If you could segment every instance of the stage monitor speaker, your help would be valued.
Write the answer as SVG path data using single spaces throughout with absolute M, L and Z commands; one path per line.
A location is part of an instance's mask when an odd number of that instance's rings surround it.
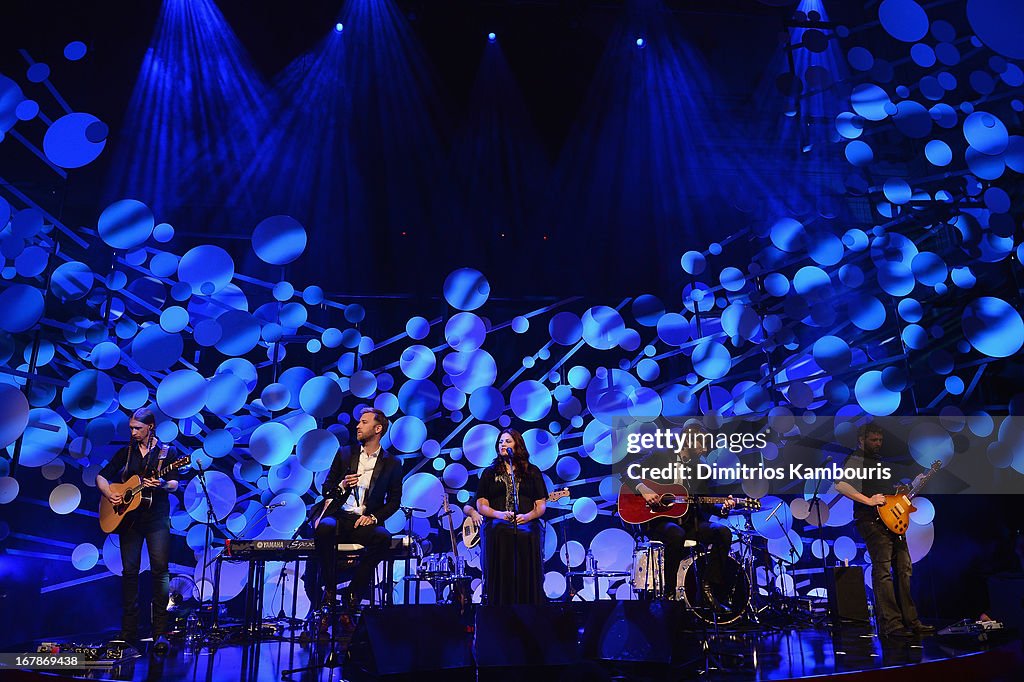
M 365 611 L 348 649 L 351 663 L 374 675 L 392 675 L 456 669 L 473 667 L 472 644 L 468 617 L 460 614 L 457 606 L 441 605 L 397 605 L 384 608 L 372 608 Z
M 479 606 L 476 616 L 475 647 L 477 665 L 481 668 L 488 667 L 516 667 L 561 666 L 577 663 L 580 659 L 578 648 L 578 632 L 574 608 L 564 604 L 545 604 L 541 605 Z
M 586 623 L 582 648 L 583 657 L 590 659 L 652 663 L 672 663 L 674 638 L 680 626 L 679 603 L 664 601 L 624 601 L 610 602 L 599 601 L 593 603 Z
M 833 620 L 842 620 L 866 623 L 870 622 L 864 578 L 863 567 L 859 566 L 836 566 L 826 568 L 826 579 L 828 594 L 829 609 Z

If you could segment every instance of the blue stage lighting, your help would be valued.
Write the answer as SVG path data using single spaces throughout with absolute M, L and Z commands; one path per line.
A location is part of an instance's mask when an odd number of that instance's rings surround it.
M 644 38 L 640 37 L 636 39 L 636 46 L 641 49 L 642 49 L 646 46 L 646 42 Z
M 490 32 L 487 37 L 489 42 L 493 43 L 496 42 L 496 35 L 494 32 Z
M 344 27 L 342 23 L 338 22 L 335 26 L 334 28 L 335 32 L 340 33 L 343 31 Z

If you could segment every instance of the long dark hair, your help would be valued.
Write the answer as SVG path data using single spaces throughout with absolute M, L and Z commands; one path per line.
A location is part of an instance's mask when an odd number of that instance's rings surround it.
M 529 461 L 530 455 L 521 433 L 514 429 L 506 428 L 500 432 L 495 442 L 495 451 L 499 458 L 495 463 L 496 468 L 499 465 L 500 458 L 503 454 L 500 450 L 500 442 L 503 435 L 508 434 L 513 439 L 513 455 L 512 460 L 514 469 L 517 476 L 525 476 L 530 463 Z

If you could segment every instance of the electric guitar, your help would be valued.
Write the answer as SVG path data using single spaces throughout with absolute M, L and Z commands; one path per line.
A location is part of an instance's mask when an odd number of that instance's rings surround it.
M 889 530 L 898 535 L 903 535 L 909 526 L 910 514 L 918 509 L 911 503 L 912 498 L 916 496 L 928 481 L 941 466 L 941 461 L 936 460 L 931 466 L 927 473 L 918 481 L 917 485 L 910 487 L 904 485 L 898 486 L 895 494 L 885 495 L 886 503 L 876 508 L 880 519 Z
M 112 504 L 105 496 L 101 496 L 99 507 L 99 516 L 101 529 L 108 534 L 115 531 L 129 513 L 139 508 L 143 501 L 147 500 L 147 507 L 151 502 L 151 497 L 145 494 L 146 490 L 141 477 L 135 474 L 124 483 L 109 483 L 110 492 L 122 495 L 122 501 L 116 505 Z M 191 461 L 190 456 L 186 455 L 159 468 L 153 478 L 161 478 L 173 470 L 189 465 Z
M 691 504 L 723 504 L 731 498 L 723 496 L 691 496 L 684 486 L 676 484 L 661 484 L 649 481 L 642 482 L 659 496 L 658 502 L 648 503 L 643 496 L 624 485 L 620 489 L 618 500 L 619 515 L 624 522 L 636 525 L 648 522 L 661 517 L 680 518 L 686 514 Z M 735 509 L 761 510 L 760 500 L 744 497 L 734 497 Z
M 467 515 L 463 522 L 461 530 L 463 542 L 466 547 L 471 549 L 477 546 L 480 540 L 480 522 L 475 521 L 472 516 Z M 568 488 L 563 489 L 552 493 L 546 498 L 547 502 L 553 502 L 568 496 L 571 494 Z

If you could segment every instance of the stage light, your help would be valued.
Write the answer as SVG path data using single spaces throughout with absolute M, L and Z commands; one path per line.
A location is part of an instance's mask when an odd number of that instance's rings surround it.
M 344 28 L 343 24 L 340 22 L 336 24 L 334 28 L 335 32 L 340 33 L 342 32 Z
M 490 32 L 487 37 L 489 42 L 492 43 L 496 42 L 496 35 L 494 32 Z
M 641 49 L 642 49 L 646 46 L 646 42 L 644 38 L 640 37 L 636 39 L 636 46 Z

